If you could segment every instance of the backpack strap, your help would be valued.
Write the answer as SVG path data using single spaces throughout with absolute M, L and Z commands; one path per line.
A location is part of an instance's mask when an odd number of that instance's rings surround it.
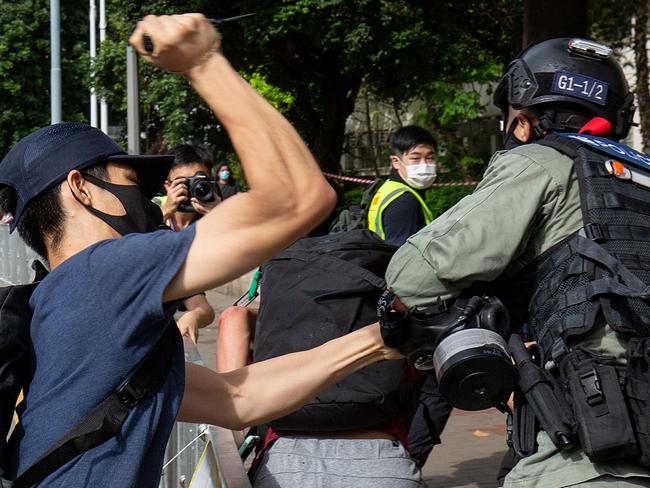
M 30 488 L 35 486 L 52 473 L 82 453 L 96 447 L 115 436 L 120 430 L 129 413 L 133 409 L 143 400 L 153 395 L 162 387 L 170 371 L 175 339 L 178 331 L 172 319 L 158 342 L 138 367 L 124 383 L 88 414 L 80 420 L 61 437 L 50 450 L 45 453 L 13 482 L 12 488 Z
M 360 204 L 361 209 L 365 212 L 364 217 L 366 216 L 368 208 L 369 208 L 372 198 L 380 186 L 384 183 L 384 179 L 376 178 L 370 186 L 363 192 Z
M 577 140 L 564 137 L 552 133 L 545 136 L 543 139 L 535 141 L 535 144 L 546 146 L 553 148 L 572 159 L 575 160 L 578 154 L 578 149 L 584 144 Z

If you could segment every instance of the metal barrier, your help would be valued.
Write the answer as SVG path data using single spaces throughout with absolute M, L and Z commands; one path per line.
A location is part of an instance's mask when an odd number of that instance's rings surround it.
M 34 273 L 31 268 L 31 263 L 36 259 L 40 259 L 38 255 L 26 245 L 17 233 L 9 234 L 9 225 L 4 224 L 0 224 L 0 283 L 4 282 L 10 284 L 22 284 L 31 282 L 33 278 Z
M 159 488 L 188 488 L 196 468 L 208 443 L 208 453 L 215 465 L 213 476 L 214 483 L 207 485 L 202 484 L 199 488 L 252 488 L 250 484 L 232 435 L 231 431 L 217 426 L 176 422 L 166 449 L 164 466 L 161 481 Z M 197 364 L 203 364 L 197 350 L 194 346 L 186 344 L 185 356 L 186 362 L 191 362 Z
M 209 484 L 202 484 L 199 488 L 250 488 L 251 486 L 238 453 L 231 431 L 220 427 L 176 422 L 166 448 L 164 467 L 161 477 L 160 488 L 188 488 L 198 463 L 209 441 L 210 456 L 215 462 L 213 478 L 216 482 Z M 30 269 L 32 261 L 39 258 L 37 254 L 29 248 L 16 233 L 9 235 L 9 225 L 0 224 L 0 284 L 20 284 L 32 282 L 34 272 Z M 198 364 L 203 364 L 196 348 L 188 347 L 185 353 L 186 361 Z

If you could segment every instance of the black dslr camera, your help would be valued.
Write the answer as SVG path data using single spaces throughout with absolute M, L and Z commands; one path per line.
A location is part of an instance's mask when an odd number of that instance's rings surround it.
M 215 195 L 220 196 L 220 192 L 215 180 L 210 179 L 206 173 L 200 171 L 191 176 L 186 179 L 186 183 L 188 190 L 188 201 L 177 206 L 180 212 L 196 212 L 190 200 L 194 198 L 201 202 L 211 202 L 215 201 Z

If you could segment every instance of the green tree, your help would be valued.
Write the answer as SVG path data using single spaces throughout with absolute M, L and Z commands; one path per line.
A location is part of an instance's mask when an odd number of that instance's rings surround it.
M 254 48 L 247 53 L 250 60 L 261 65 L 271 83 L 296 93 L 296 101 L 290 113 L 291 119 L 306 138 L 322 166 L 332 172 L 338 169 L 346 120 L 352 112 L 357 95 L 362 84 L 375 96 L 397 106 L 424 97 L 438 85 L 474 81 L 474 73 L 495 72 L 495 60 L 502 59 L 504 32 L 512 15 L 509 9 L 515 1 L 446 1 L 426 2 L 415 0 L 300 0 L 289 2 L 252 0 L 236 2 L 231 13 L 257 10 L 258 14 L 253 20 L 242 23 L 244 45 Z
M 458 132 L 459 125 L 473 121 L 482 117 L 491 101 L 490 97 L 482 102 L 481 92 L 491 97 L 493 85 L 500 79 L 505 64 L 520 51 L 523 14 L 523 5 L 521 1 L 499 1 L 489 5 L 478 3 L 469 8 L 476 11 L 461 34 L 466 39 L 455 47 L 456 51 L 451 56 L 474 61 L 461 64 L 458 69 L 445 71 L 438 77 L 424 84 L 417 96 L 423 100 L 423 108 L 417 115 L 415 121 L 431 129 L 439 137 L 443 152 L 440 161 L 445 170 L 441 177 L 451 181 L 480 179 L 487 162 L 487 155 L 471 154 L 463 144 Z M 453 191 L 439 193 L 454 195 Z
M 650 152 L 650 97 L 648 55 L 648 25 L 650 14 L 650 2 L 646 0 L 590 0 L 590 32 L 592 37 L 611 46 L 621 61 L 622 53 L 631 47 L 633 52 L 634 82 L 631 88 L 636 93 L 637 118 L 640 122 L 642 141 L 642 151 Z
M 492 25 L 496 15 L 511 15 L 507 9 L 495 10 L 494 6 L 512 2 L 388 0 L 297 0 L 290 2 L 275 0 L 242 0 L 220 5 L 207 1 L 172 2 L 159 0 L 143 6 L 109 0 L 108 5 L 111 40 L 103 46 L 96 66 L 98 91 L 104 92 L 114 110 L 124 110 L 124 53 L 125 41 L 136 19 L 147 13 L 176 13 L 186 11 L 200 11 L 211 17 L 224 17 L 252 12 L 258 15 L 236 23 L 224 25 L 224 49 L 231 62 L 253 82 L 266 89 L 263 93 L 284 112 L 306 140 L 324 169 L 337 171 L 341 153 L 346 120 L 351 113 L 362 83 L 377 97 L 398 106 L 420 96 L 436 82 L 459 84 L 471 80 L 476 72 L 494 71 L 495 51 L 502 50 L 502 27 Z M 226 136 L 204 106 L 178 77 L 166 75 L 141 64 L 142 107 L 148 150 L 158 151 L 191 135 L 215 143 L 220 147 L 228 148 Z
M 232 151 L 227 135 L 210 110 L 181 77 L 163 72 L 141 61 L 139 65 L 140 104 L 142 127 L 145 136 L 143 150 L 152 153 L 164 152 L 175 145 L 191 140 L 207 143 L 215 150 L 218 159 L 230 158 Z M 86 78 L 87 83 L 96 86 L 98 94 L 106 98 L 111 108 L 111 119 L 125 121 L 126 115 L 126 83 L 125 72 L 127 40 L 137 20 L 150 13 L 169 14 L 198 11 L 213 17 L 220 15 L 215 10 L 214 2 L 203 0 L 176 2 L 162 0 L 141 4 L 107 0 L 108 23 L 110 27 L 110 36 L 101 47 L 94 68 L 94 74 Z M 287 111 L 294 101 L 293 95 L 268 83 L 263 73 L 252 65 L 240 73 L 247 80 L 280 111 Z M 226 41 L 236 45 L 237 41 L 226 34 Z
M 50 41 L 49 2 L 45 0 L 0 0 L 0 156 L 4 155 L 17 140 L 39 127 L 46 125 L 50 122 Z M 86 98 L 77 95 L 86 92 L 79 69 L 88 33 L 87 2 L 78 0 L 62 2 L 61 21 L 62 84 L 64 88 L 64 95 L 75 92 L 75 96 L 64 96 L 62 109 L 64 120 L 84 120 Z

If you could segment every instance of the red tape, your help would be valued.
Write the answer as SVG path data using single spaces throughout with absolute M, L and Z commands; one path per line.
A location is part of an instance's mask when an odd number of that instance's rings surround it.
M 339 175 L 323 172 L 324 176 L 328 178 L 343 181 L 362 184 L 370 185 L 375 181 L 361 178 L 346 176 Z M 464 181 L 460 182 L 434 183 L 431 187 L 440 187 L 463 186 L 475 186 L 479 183 L 475 181 Z

